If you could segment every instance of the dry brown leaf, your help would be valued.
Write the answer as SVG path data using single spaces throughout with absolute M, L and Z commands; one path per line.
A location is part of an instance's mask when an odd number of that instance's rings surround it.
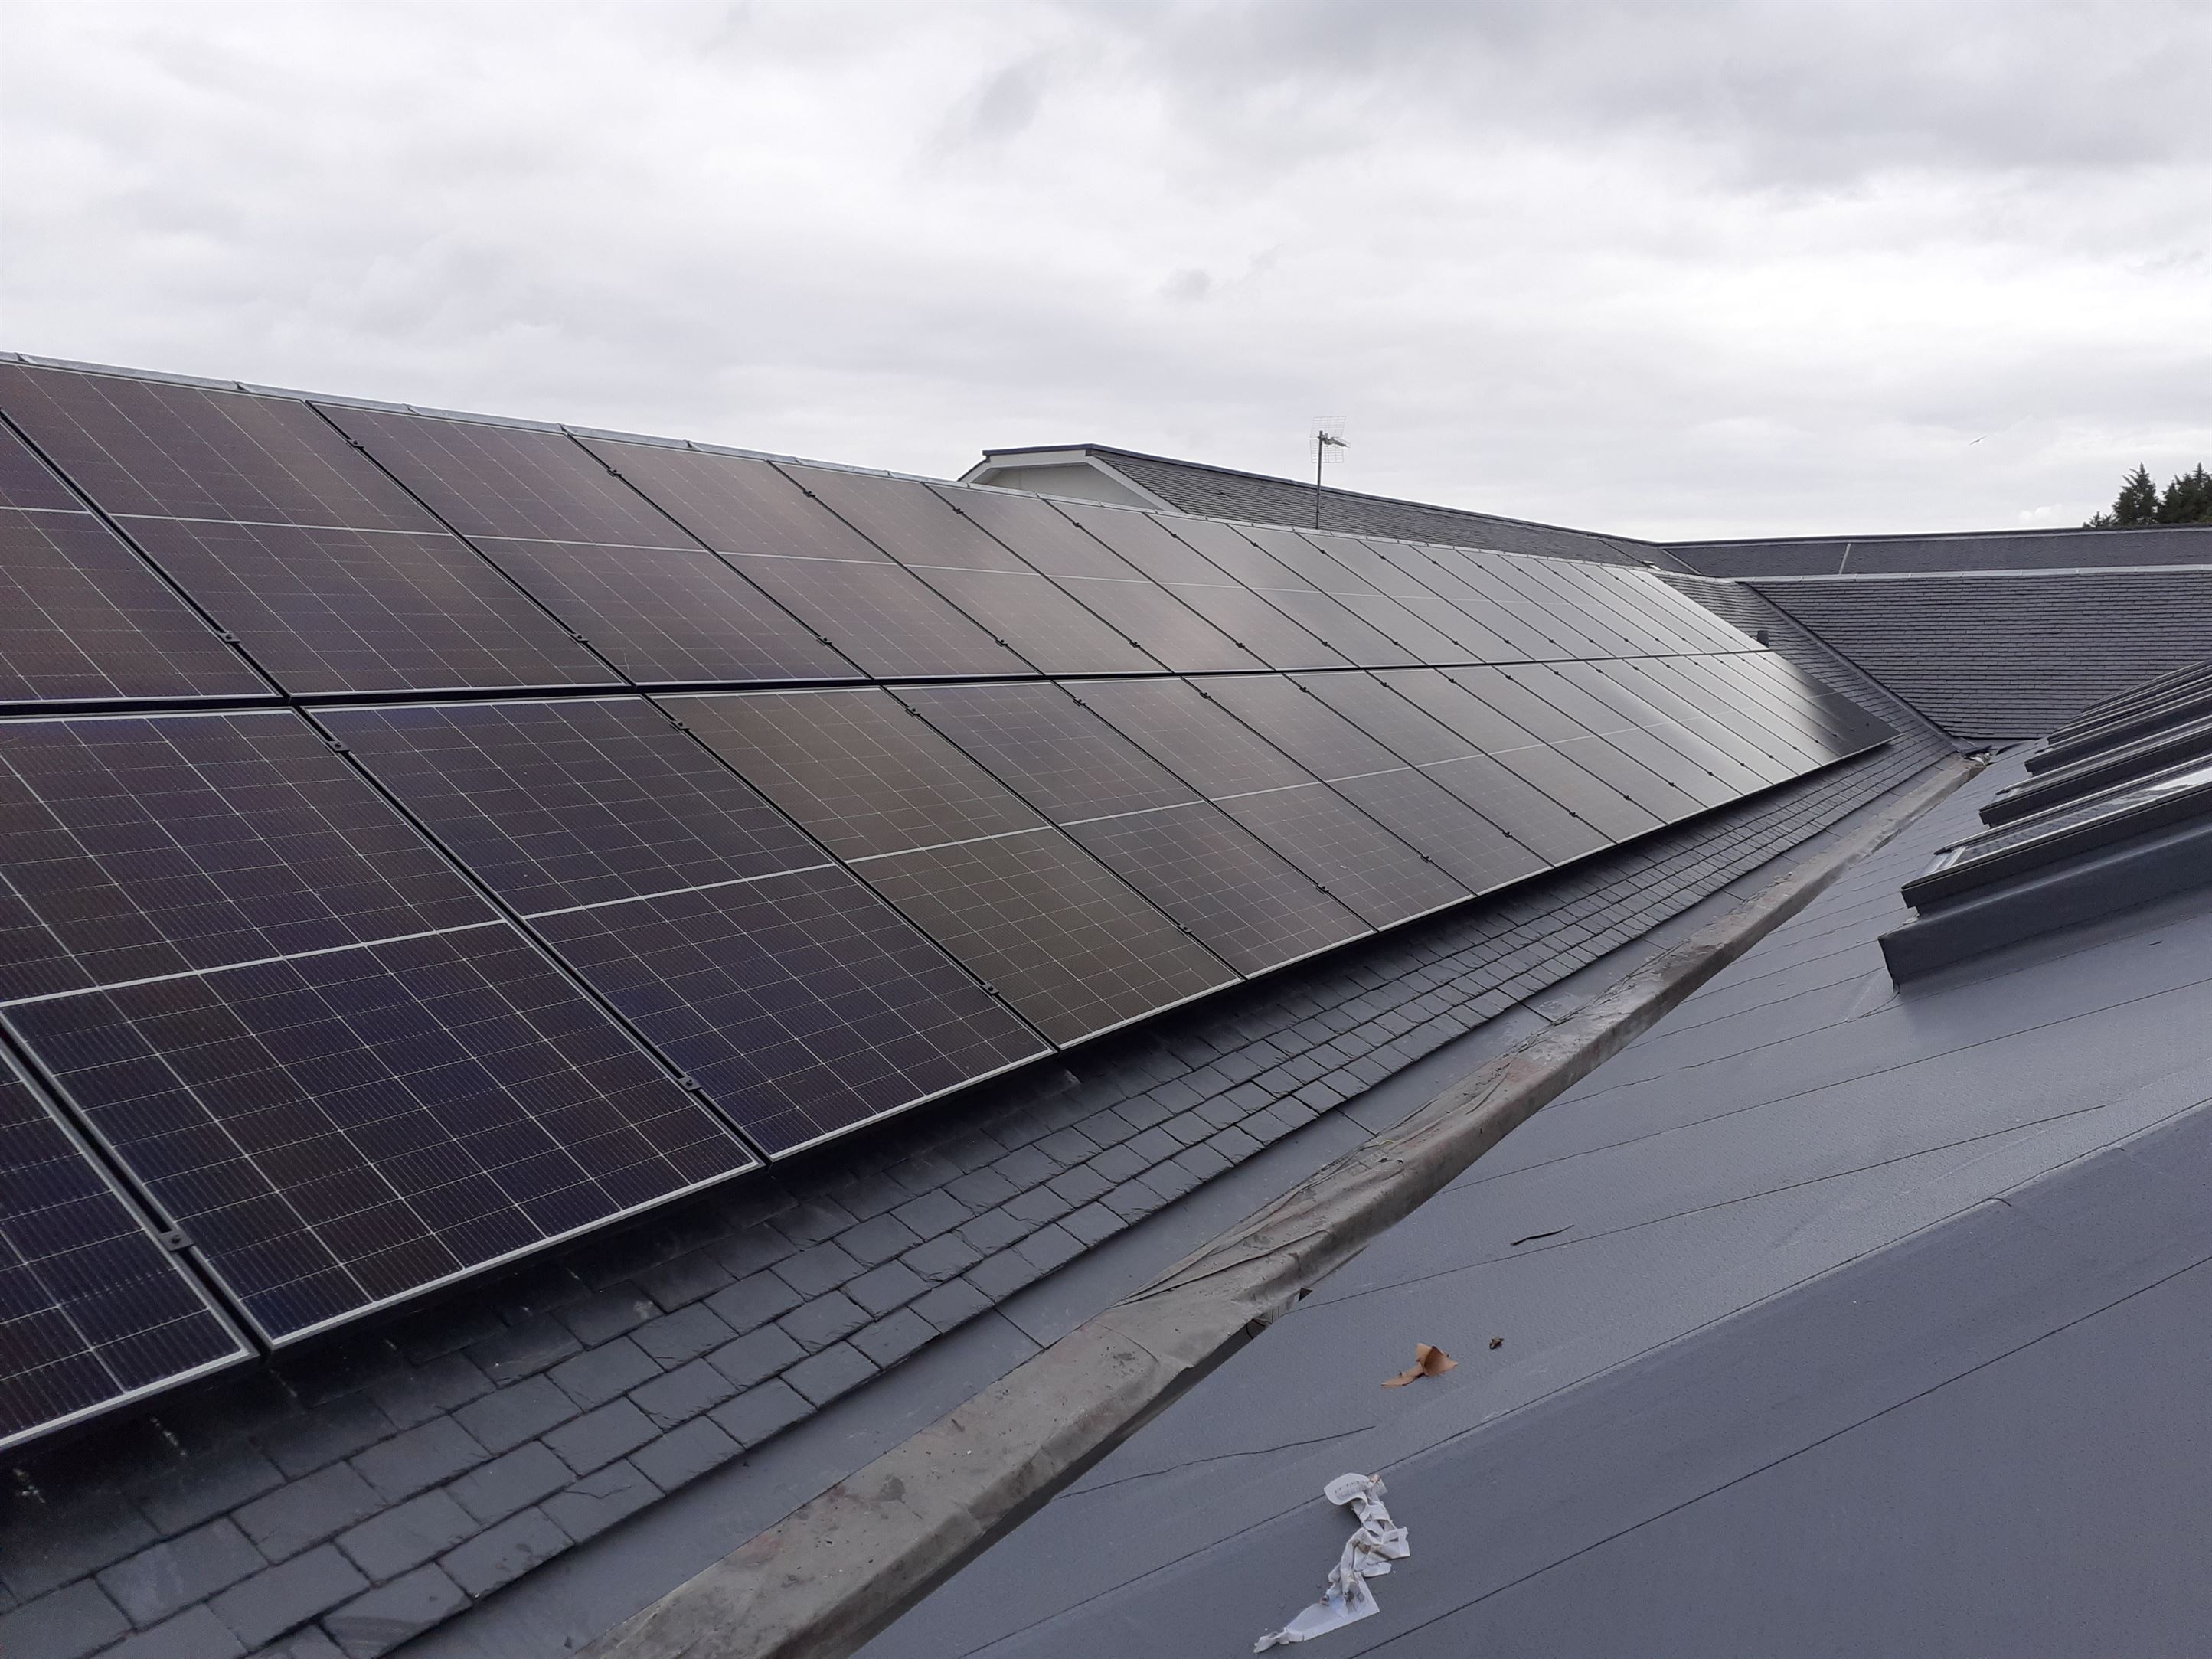
M 1413 1366 L 1384 1381 L 1382 1386 L 1388 1388 L 1403 1387 L 1425 1376 L 1435 1376 L 1455 1368 L 1457 1362 L 1439 1347 L 1421 1341 L 1416 1345 L 1416 1361 Z

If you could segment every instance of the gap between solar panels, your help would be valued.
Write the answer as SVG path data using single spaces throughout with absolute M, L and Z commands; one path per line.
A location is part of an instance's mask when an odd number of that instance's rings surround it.
M 1804 907 L 1841 875 L 1972 776 L 1980 763 L 1953 757 L 1928 769 L 1841 839 L 1802 860 L 1739 908 L 1637 969 L 1576 1013 L 1475 1071 L 1402 1123 L 1340 1158 L 1169 1271 L 581 1650 L 578 1659 L 844 1659 L 1048 1501 L 1290 1309 L 1302 1294 L 1450 1182 L 1522 1121 L 1579 1081 Z

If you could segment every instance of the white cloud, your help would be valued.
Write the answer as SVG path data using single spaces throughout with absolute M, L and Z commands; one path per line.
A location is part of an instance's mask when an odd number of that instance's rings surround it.
M 957 475 L 983 446 L 1091 439 L 1296 475 L 1310 415 L 1342 409 L 1358 430 L 1342 484 L 1638 533 L 1863 532 L 2077 520 L 2140 459 L 2162 477 L 2212 453 L 2212 159 L 2198 106 L 2212 60 L 2212 15 L 2200 7 L 1488 5 L 10 5 L 0 68 L 0 294 L 6 344 L 35 352 L 695 436 L 918 471 Z

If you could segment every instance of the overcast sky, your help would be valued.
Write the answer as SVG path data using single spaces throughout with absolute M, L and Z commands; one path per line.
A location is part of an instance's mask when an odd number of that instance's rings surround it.
M 1649 536 L 1905 530 L 2078 522 L 2140 458 L 2162 475 L 2212 457 L 2212 5 L 1445 4 L 4 4 L 0 20 L 0 346 L 55 356 L 659 433 L 949 477 L 988 447 L 1087 440 L 1295 476 L 1318 413 L 1350 422 L 1344 486 Z

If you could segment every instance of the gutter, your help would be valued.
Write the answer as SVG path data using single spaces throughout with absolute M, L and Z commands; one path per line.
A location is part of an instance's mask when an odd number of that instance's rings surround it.
M 1626 1046 L 1981 768 L 1979 762 L 1954 757 L 1938 763 L 1856 830 L 1787 870 L 1751 900 L 1632 971 L 1589 1005 L 1455 1084 L 1402 1123 L 1341 1157 L 1146 1286 L 1087 1322 L 942 1419 L 811 1501 L 581 1651 L 578 1659 L 845 1659 L 1201 1380 L 1385 1230 L 1434 1196 L 1516 1127 Z

